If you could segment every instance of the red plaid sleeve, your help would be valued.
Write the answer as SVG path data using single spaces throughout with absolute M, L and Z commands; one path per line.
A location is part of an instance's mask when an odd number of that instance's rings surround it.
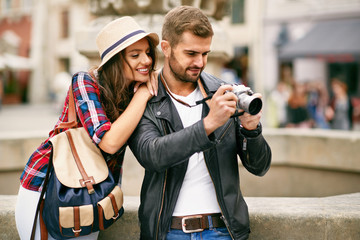
M 87 72 L 81 72 L 74 75 L 72 81 L 73 85 L 73 89 L 76 105 L 78 118 L 80 122 L 78 126 L 84 126 L 87 130 L 90 136 L 97 145 L 100 142 L 106 131 L 110 130 L 111 124 L 106 116 L 101 104 L 99 91 L 96 83 Z M 68 97 L 67 95 L 64 105 L 62 113 L 60 116 L 58 121 L 53 130 L 50 131 L 49 136 L 36 150 L 30 157 L 20 178 L 20 181 L 23 187 L 30 190 L 41 191 L 41 189 L 46 173 L 52 148 L 51 143 L 50 145 L 49 140 L 54 134 L 54 130 L 60 122 L 64 122 L 68 120 L 67 110 L 68 108 Z

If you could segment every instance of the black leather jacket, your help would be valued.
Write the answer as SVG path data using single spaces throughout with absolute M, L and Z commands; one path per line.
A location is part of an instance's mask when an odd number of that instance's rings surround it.
M 183 128 L 182 123 L 174 105 L 165 90 L 159 79 L 158 95 L 151 99 L 138 126 L 129 140 L 129 145 L 140 164 L 146 169 L 141 191 L 141 203 L 139 209 L 139 215 L 141 234 L 141 239 L 165 239 L 170 227 L 172 215 L 187 168 L 189 157 L 196 152 L 203 151 L 206 164 L 215 187 L 217 198 L 224 220 L 233 239 L 247 239 L 250 232 L 248 210 L 240 189 L 238 163 L 237 155 L 239 155 L 243 165 L 249 172 L 259 176 L 264 175 L 270 167 L 271 157 L 271 150 L 261 133 L 261 124 L 255 131 L 246 131 L 241 128 L 237 118 L 232 118 L 208 137 L 206 134 L 202 120 L 187 128 Z M 215 92 L 223 81 L 209 74 L 201 73 L 201 80 L 207 93 Z M 210 112 L 208 106 L 204 104 L 203 109 L 203 118 Z

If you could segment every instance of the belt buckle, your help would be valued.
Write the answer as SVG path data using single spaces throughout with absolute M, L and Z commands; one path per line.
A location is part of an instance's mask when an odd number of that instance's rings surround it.
M 204 216 L 200 215 L 196 215 L 192 216 L 184 217 L 182 219 L 182 231 L 185 233 L 189 233 L 200 232 L 204 230 L 203 228 L 196 229 L 192 230 L 188 230 L 186 229 L 186 225 L 185 221 L 189 219 L 199 219 L 200 221 L 200 225 L 202 225 L 202 223 L 201 218 Z

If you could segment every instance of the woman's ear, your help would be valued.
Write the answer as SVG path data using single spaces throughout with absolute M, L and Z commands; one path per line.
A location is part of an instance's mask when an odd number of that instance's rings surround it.
M 167 58 L 170 56 L 171 48 L 171 47 L 168 41 L 164 40 L 162 40 L 160 44 L 161 46 L 162 51 L 166 59 Z

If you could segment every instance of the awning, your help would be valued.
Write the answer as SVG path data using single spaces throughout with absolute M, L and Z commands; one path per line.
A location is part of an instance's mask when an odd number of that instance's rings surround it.
M 289 43 L 280 48 L 279 57 L 283 59 L 305 57 L 321 57 L 325 58 L 334 57 L 339 57 L 342 59 L 349 59 L 360 56 L 360 21 L 359 17 L 354 19 L 347 19 L 327 21 L 319 22 L 302 38 L 294 42 Z

